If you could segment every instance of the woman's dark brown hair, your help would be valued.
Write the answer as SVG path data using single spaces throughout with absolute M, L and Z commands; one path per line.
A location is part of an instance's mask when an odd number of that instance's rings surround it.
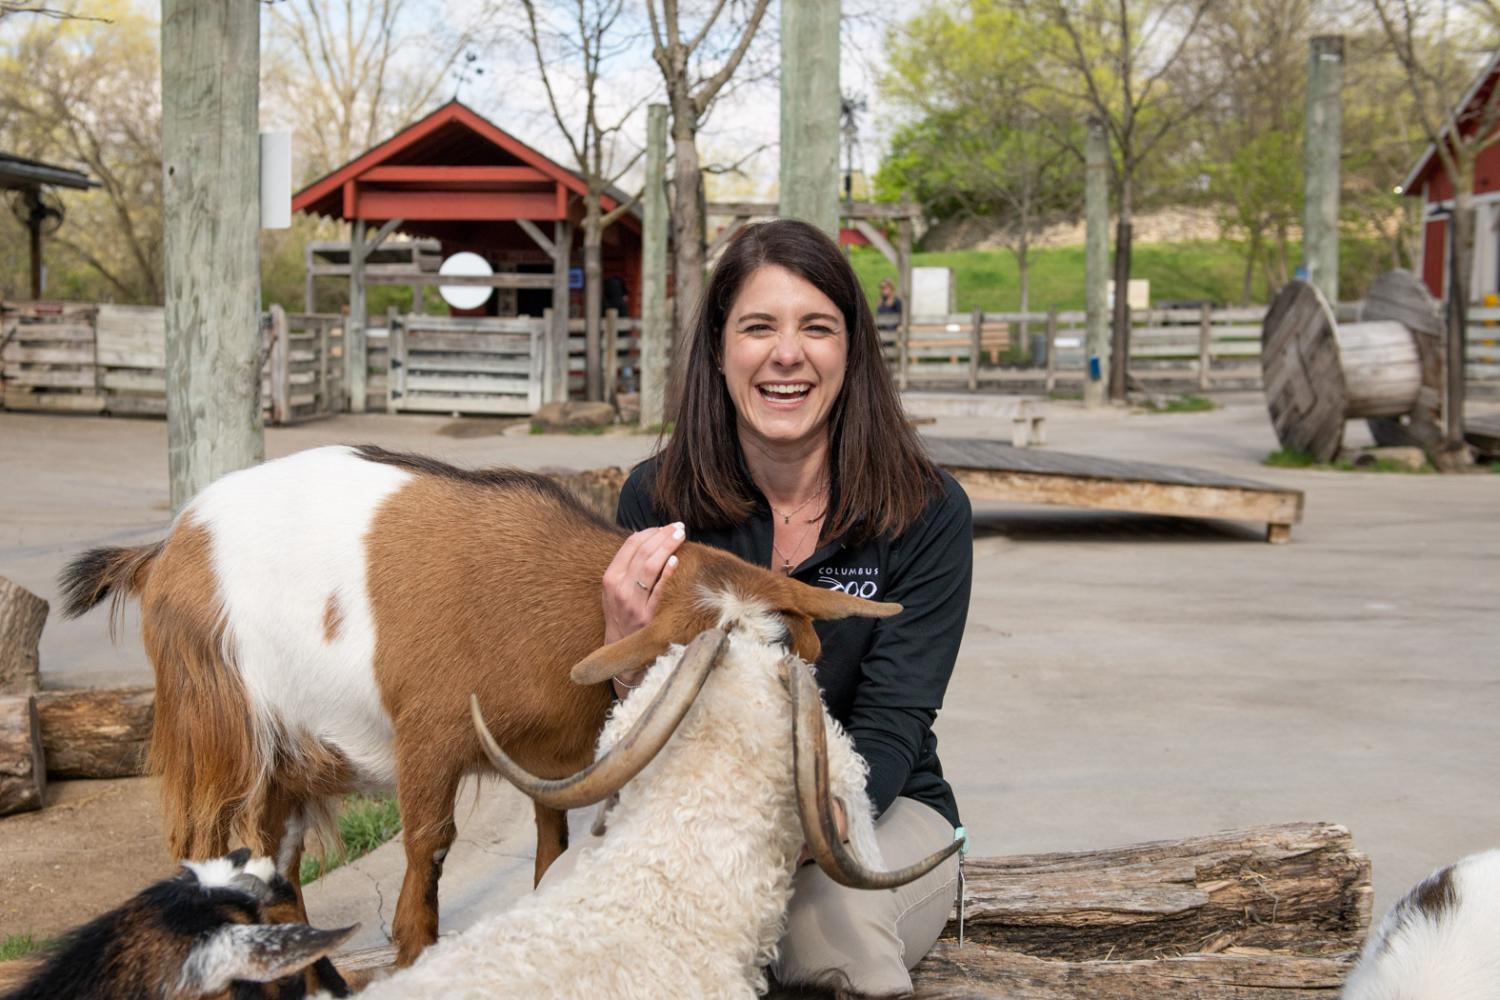
M 820 533 L 824 540 L 850 532 L 855 542 L 879 535 L 900 535 L 940 491 L 939 476 L 906 420 L 897 391 L 884 360 L 873 317 L 852 268 L 837 245 L 819 229 L 794 219 L 747 226 L 726 248 L 699 303 L 689 333 L 687 358 L 672 414 L 673 433 L 660 452 L 653 490 L 654 505 L 665 515 L 695 527 L 717 529 L 741 523 L 754 511 L 754 487 L 746 473 L 736 427 L 736 412 L 722 375 L 724 332 L 730 310 L 747 278 L 762 266 L 778 266 L 808 281 L 840 308 L 849 340 L 844 383 L 830 413 L 831 508 Z

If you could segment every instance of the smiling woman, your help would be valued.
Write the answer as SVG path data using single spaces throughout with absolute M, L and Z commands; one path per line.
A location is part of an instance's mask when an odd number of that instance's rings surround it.
M 823 650 L 815 673 L 829 712 L 848 732 L 869 769 L 866 787 L 878 819 L 875 833 L 887 862 L 907 864 L 950 843 L 960 822 L 954 796 L 942 773 L 932 730 L 957 654 L 968 607 L 973 529 L 967 499 L 955 482 L 931 463 L 906 420 L 881 352 L 872 314 L 845 256 L 824 233 L 801 222 L 785 220 L 748 227 L 727 247 L 698 306 L 673 419 L 675 431 L 654 457 L 634 470 L 621 495 L 618 521 L 635 532 L 619 551 L 603 581 L 607 639 L 618 639 L 649 623 L 684 538 L 714 546 L 807 583 L 903 605 L 902 613 L 880 622 L 851 619 L 817 624 Z M 833 983 L 863 994 L 896 995 L 910 991 L 908 971 L 935 942 L 953 902 L 958 860 L 954 859 L 894 892 L 865 892 L 836 885 L 816 867 L 800 868 L 774 973 L 782 983 Z M 625 698 L 641 677 L 635 673 L 615 677 L 616 693 Z

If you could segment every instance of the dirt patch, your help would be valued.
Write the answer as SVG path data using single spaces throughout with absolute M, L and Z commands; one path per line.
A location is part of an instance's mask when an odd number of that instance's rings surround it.
M 0 938 L 26 932 L 43 941 L 98 915 L 174 870 L 163 838 L 156 778 L 52 782 L 47 787 L 47 806 L 39 811 L 0 818 Z

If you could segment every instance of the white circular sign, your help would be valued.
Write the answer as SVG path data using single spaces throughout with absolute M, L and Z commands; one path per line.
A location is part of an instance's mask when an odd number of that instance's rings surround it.
M 440 285 L 439 290 L 442 299 L 455 309 L 475 309 L 485 304 L 494 292 L 492 287 L 473 285 Z M 459 252 L 445 259 L 439 269 L 439 275 L 456 276 L 491 276 L 494 272 L 484 257 L 472 252 Z

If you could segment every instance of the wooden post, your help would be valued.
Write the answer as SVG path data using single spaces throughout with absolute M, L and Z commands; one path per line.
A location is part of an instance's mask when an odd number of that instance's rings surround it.
M 330 361 L 330 327 L 327 322 L 320 320 L 314 321 L 310 313 L 304 320 L 309 323 L 316 322 L 317 334 L 318 372 L 317 376 L 318 412 L 325 415 L 338 412 L 339 408 L 330 397 L 329 365 Z
M 345 392 L 348 399 L 350 413 L 362 413 L 366 410 L 368 365 L 365 327 L 367 323 L 366 282 L 366 225 L 364 219 L 354 219 L 352 226 L 350 245 L 350 304 L 344 339 L 344 356 Z
M 43 804 L 46 784 L 44 758 L 34 695 L 0 696 L 0 816 L 39 809 Z
M 313 254 L 310 242 L 304 246 L 304 267 L 305 271 L 304 284 L 304 314 L 310 315 L 315 312 L 315 292 L 313 268 Z
M 840 0 L 794 0 L 781 4 L 780 135 L 780 216 L 805 220 L 837 240 L 839 225 L 839 191 L 838 158 L 840 132 L 841 92 L 839 84 Z
M 1058 329 L 1058 311 L 1055 304 L 1049 307 L 1047 319 L 1046 344 L 1046 367 L 1044 383 L 1045 390 L 1049 395 L 1055 390 L 1056 374 L 1056 341 Z M 1087 387 L 1087 373 L 1084 379 Z
M 7 579 L 0 576 L 0 694 L 30 694 L 39 690 L 39 641 L 49 610 L 47 601 Z
M 603 330 L 604 346 L 602 392 L 604 401 L 616 406 L 616 397 L 618 390 L 619 315 L 617 309 L 611 308 L 605 311 Z
M 271 340 L 269 356 L 269 372 L 271 417 L 273 424 L 284 425 L 291 421 L 289 374 L 289 333 L 287 319 L 284 309 L 277 303 L 270 306 L 270 330 Z
M 398 402 L 405 396 L 405 351 L 403 322 L 396 305 L 388 307 L 387 322 L 386 413 L 398 413 Z
M 982 342 L 983 313 L 982 309 L 977 308 L 972 311 L 970 337 L 970 350 L 968 362 L 968 388 L 970 392 L 976 392 L 978 388 L 978 375 Z
M 44 220 L 40 200 L 40 188 L 27 190 L 24 204 L 28 210 L 27 222 L 30 266 L 30 295 L 33 302 L 41 300 L 43 293 L 43 284 L 44 263 L 42 245 L 42 225 Z
M 1098 407 L 1104 404 L 1111 360 L 1107 315 L 1109 143 L 1103 120 L 1090 118 L 1088 124 L 1086 168 L 1086 339 L 1083 399 L 1086 407 Z M 1049 353 L 1049 372 L 1054 364 Z
M 670 362 L 668 355 L 671 317 L 666 300 L 667 278 L 667 238 L 668 216 L 665 182 L 667 106 L 653 103 L 648 109 L 647 169 L 643 200 L 642 313 L 640 335 L 640 427 L 661 426 L 665 419 L 666 380 Z
M 259 463 L 265 452 L 260 396 L 259 179 L 259 4 L 163 0 L 161 9 L 162 115 L 166 376 L 170 493 L 173 510 L 179 510 L 199 489 L 228 472 Z
M 569 320 L 569 271 L 571 262 L 572 226 L 567 219 L 555 221 L 553 242 L 556 249 L 554 264 L 552 298 L 552 337 L 554 365 L 553 372 L 552 400 L 566 402 L 570 395 L 568 334 Z
M 1303 255 L 1308 282 L 1316 286 L 1332 306 L 1338 303 L 1338 228 L 1342 115 L 1341 96 L 1344 42 L 1342 35 L 1315 36 L 1310 41 L 1306 97 L 1304 242 Z
M 901 219 L 898 226 L 899 294 L 902 303 L 898 333 L 898 363 L 897 381 L 899 389 L 904 390 L 909 386 L 909 357 L 912 281 L 912 219 L 907 215 Z
M 1212 334 L 1212 306 L 1206 303 L 1201 306 L 1199 337 L 1199 390 L 1207 391 L 1210 387 L 1211 342 Z

